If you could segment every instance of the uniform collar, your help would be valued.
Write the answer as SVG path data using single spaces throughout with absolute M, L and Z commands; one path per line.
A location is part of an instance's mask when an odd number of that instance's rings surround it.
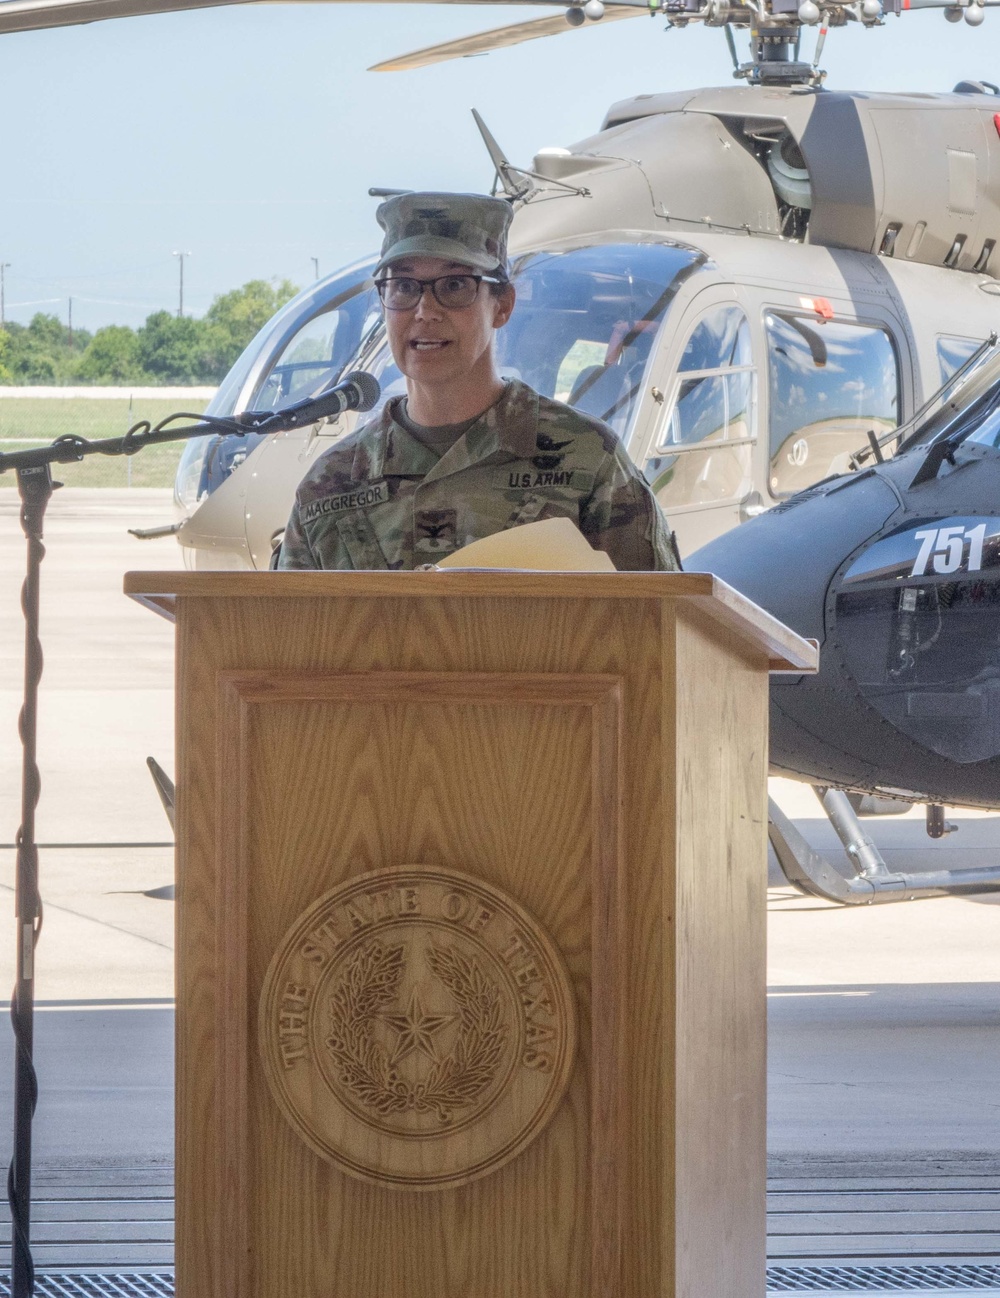
M 501 397 L 438 459 L 394 418 L 399 397 L 388 401 L 376 423 L 362 431 L 355 451 L 353 474 L 356 481 L 376 479 L 385 476 L 411 476 L 432 479 L 446 476 L 493 457 L 501 461 L 531 458 L 537 451 L 538 396 L 531 388 L 517 380 L 507 379 Z
M 355 450 L 352 472 L 355 481 L 376 480 L 385 476 L 405 476 L 424 477 L 438 462 L 435 455 L 394 418 L 395 407 L 402 398 L 398 397 L 387 402 L 377 420 L 362 431 Z
M 501 398 L 487 410 L 465 435 L 472 459 L 479 460 L 498 453 L 505 453 L 508 458 L 528 458 L 537 453 L 538 394 L 517 379 L 506 379 Z

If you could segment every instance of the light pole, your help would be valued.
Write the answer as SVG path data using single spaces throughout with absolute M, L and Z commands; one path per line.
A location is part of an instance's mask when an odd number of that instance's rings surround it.
M 179 259 L 179 295 L 178 318 L 183 318 L 184 277 L 184 259 L 192 254 L 188 251 L 179 251 L 175 250 L 171 254 Z
M 310 260 L 312 261 L 314 268 L 314 278 L 318 280 L 319 276 L 319 259 L 316 257 L 311 257 Z
M 0 328 L 5 328 L 5 273 L 6 269 L 10 268 L 11 263 L 0 263 Z

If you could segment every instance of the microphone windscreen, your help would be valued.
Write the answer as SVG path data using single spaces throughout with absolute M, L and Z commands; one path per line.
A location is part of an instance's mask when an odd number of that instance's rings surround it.
M 378 381 L 370 374 L 364 371 L 354 371 L 344 376 L 339 386 L 353 384 L 359 391 L 361 399 L 355 408 L 362 412 L 372 409 L 378 400 L 381 390 Z

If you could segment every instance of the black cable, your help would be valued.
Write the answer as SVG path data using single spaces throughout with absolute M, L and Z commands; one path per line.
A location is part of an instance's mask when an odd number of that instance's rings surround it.
M 30 1249 L 31 1147 L 32 1121 L 37 1103 L 38 1085 L 33 1062 L 33 1037 L 35 949 L 41 929 L 42 911 L 38 883 L 38 851 L 35 839 L 35 815 L 42 787 L 36 756 L 38 691 L 44 664 L 39 632 L 40 567 L 46 551 L 42 540 L 45 510 L 53 489 L 50 466 L 44 465 L 18 469 L 18 484 L 22 503 L 20 519 L 27 543 L 27 572 L 22 588 L 21 603 L 25 621 L 24 699 L 18 725 L 23 752 L 22 769 L 22 820 L 15 839 L 17 853 L 15 903 L 17 927 L 17 971 L 10 1011 L 15 1041 L 14 1118 L 14 1150 L 6 1182 L 12 1222 L 12 1298 L 31 1298 L 34 1293 L 34 1264 Z

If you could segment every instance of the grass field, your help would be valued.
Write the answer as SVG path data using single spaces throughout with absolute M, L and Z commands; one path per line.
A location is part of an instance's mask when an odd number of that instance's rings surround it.
M 93 440 L 123 436 L 130 426 L 142 419 L 155 423 L 168 415 L 182 411 L 199 415 L 207 403 L 203 398 L 186 398 L 182 401 L 157 399 L 43 398 L 0 398 L 0 451 L 8 452 L 25 448 L 33 443 L 49 443 L 62 434 L 74 434 Z M 177 442 L 147 448 L 131 457 L 95 455 L 77 463 L 53 466 L 54 477 L 69 487 L 171 487 L 184 442 Z M 0 489 L 17 487 L 15 473 L 0 473 Z

